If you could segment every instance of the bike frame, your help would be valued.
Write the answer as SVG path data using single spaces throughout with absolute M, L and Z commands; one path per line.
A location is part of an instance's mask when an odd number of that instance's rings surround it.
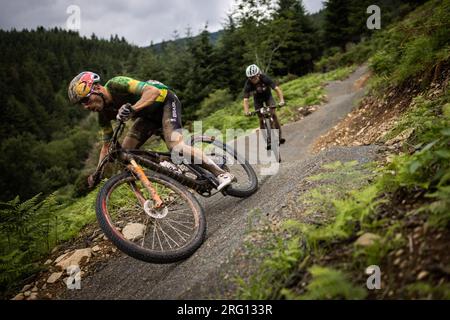
M 146 176 L 142 167 L 148 168 L 153 171 L 158 172 L 170 177 L 188 187 L 194 190 L 203 196 L 208 197 L 212 195 L 212 189 L 218 186 L 216 178 L 212 173 L 195 164 L 183 163 L 183 165 L 189 169 L 190 173 L 193 173 L 196 177 L 195 179 L 191 178 L 160 165 L 160 162 L 167 161 L 171 161 L 171 154 L 166 152 L 159 152 L 142 150 L 138 149 L 124 150 L 118 142 L 118 138 L 122 134 L 125 124 L 121 121 L 118 126 L 114 131 L 113 137 L 111 141 L 111 145 L 107 155 L 100 163 L 94 175 L 97 183 L 99 180 L 107 163 L 117 160 L 121 163 L 140 180 L 150 193 L 157 206 L 161 206 L 162 202 L 159 196 Z M 137 187 L 132 185 L 132 189 L 141 203 L 144 198 L 140 193 Z
M 264 106 L 266 107 L 262 107 L 256 111 L 252 112 L 251 111 L 251 115 L 256 115 L 260 114 L 263 116 L 264 120 L 263 122 L 265 127 L 263 133 L 264 137 L 266 140 L 267 144 L 271 144 L 271 131 L 273 124 L 274 120 L 272 114 L 271 109 L 278 109 L 282 107 L 272 106 Z

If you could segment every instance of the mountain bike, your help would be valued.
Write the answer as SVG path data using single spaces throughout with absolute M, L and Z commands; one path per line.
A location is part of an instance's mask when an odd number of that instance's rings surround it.
M 250 113 L 251 116 L 261 114 L 263 118 L 263 124 L 264 128 L 261 131 L 263 135 L 264 139 L 266 143 L 266 150 L 273 150 L 279 161 L 279 147 L 280 143 L 279 130 L 271 130 L 275 129 L 274 120 L 270 109 L 278 109 L 282 106 L 266 106 Z M 277 143 L 271 143 L 275 141 Z
M 197 250 L 205 239 L 206 231 L 206 222 L 204 210 L 194 195 L 195 192 L 205 197 L 209 197 L 215 194 L 214 190 L 219 184 L 214 175 L 197 164 L 189 162 L 185 159 L 174 161 L 172 153 L 141 150 L 124 150 L 118 140 L 124 129 L 124 123 L 120 121 L 114 132 L 107 156 L 102 160 L 93 176 L 96 185 L 100 182 L 107 163 L 116 163 L 122 172 L 108 179 L 99 192 L 96 202 L 96 213 L 101 229 L 116 247 L 130 256 L 143 261 L 155 263 L 170 263 L 187 258 Z M 201 136 L 193 136 L 191 140 L 192 145 L 203 150 L 210 158 L 223 169 L 235 175 L 237 181 L 220 191 L 225 195 L 240 197 L 247 197 L 256 192 L 258 185 L 257 177 L 252 167 L 232 148 L 213 137 Z

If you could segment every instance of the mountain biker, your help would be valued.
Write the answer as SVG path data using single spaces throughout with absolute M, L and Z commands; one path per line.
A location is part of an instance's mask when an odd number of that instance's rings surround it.
M 170 151 L 174 150 L 181 153 L 185 156 L 189 155 L 206 169 L 215 175 L 219 183 L 218 190 L 222 189 L 236 179 L 233 175 L 223 170 L 219 167 L 201 151 L 184 143 L 182 134 L 181 113 L 181 104 L 178 98 L 170 88 L 155 80 L 141 81 L 129 77 L 119 76 L 110 79 L 103 87 L 100 83 L 100 78 L 98 74 L 85 70 L 75 77 L 69 85 L 68 90 L 69 101 L 73 104 L 81 104 L 86 110 L 98 112 L 98 119 L 103 135 L 103 144 L 100 154 L 99 164 L 108 152 L 113 131 L 111 121 L 116 119 L 124 122 L 130 119 L 135 119 L 122 144 L 123 149 L 135 149 L 140 147 L 156 132 L 162 128 L 165 143 Z M 87 180 L 90 187 L 94 185 L 94 178 L 91 174 Z
M 254 96 L 254 107 L 257 112 L 264 104 L 271 107 L 270 111 L 273 117 L 275 129 L 279 129 L 280 144 L 285 143 L 285 139 L 282 136 L 281 127 L 275 112 L 275 101 L 272 96 L 271 89 L 276 91 L 279 101 L 279 107 L 285 105 L 284 97 L 281 88 L 274 83 L 267 75 L 263 74 L 258 66 L 254 64 L 247 66 L 246 72 L 247 80 L 244 89 L 244 98 L 243 102 L 244 112 L 247 116 L 251 114 L 249 111 L 249 99 L 252 92 Z M 260 129 L 264 129 L 264 118 L 259 112 L 258 114 L 260 125 Z

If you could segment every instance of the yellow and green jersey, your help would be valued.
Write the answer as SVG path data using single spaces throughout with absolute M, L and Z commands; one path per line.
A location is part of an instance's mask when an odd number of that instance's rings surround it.
M 164 105 L 168 92 L 170 88 L 162 83 L 155 80 L 141 81 L 128 77 L 122 76 L 118 76 L 111 79 L 105 84 L 105 88 L 110 92 L 113 101 L 111 105 L 106 106 L 99 114 L 99 124 L 102 129 L 103 137 L 103 141 L 109 141 L 112 137 L 113 130 L 111 125 L 111 121 L 116 119 L 117 112 L 121 106 L 127 103 L 135 104 L 141 97 L 145 87 L 152 86 L 160 90 L 160 95 L 152 105 L 139 112 L 138 116 L 150 116 L 157 111 Z

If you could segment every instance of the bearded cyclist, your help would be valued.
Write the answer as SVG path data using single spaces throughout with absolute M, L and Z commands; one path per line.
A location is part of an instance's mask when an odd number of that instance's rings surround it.
M 170 151 L 174 150 L 183 153 L 184 157 L 189 156 L 195 161 L 201 161 L 201 165 L 216 176 L 219 183 L 218 190 L 222 189 L 236 179 L 233 175 L 221 169 L 201 151 L 184 143 L 182 134 L 181 111 L 181 104 L 178 98 L 170 88 L 159 82 L 150 80 L 146 82 L 123 76 L 118 76 L 110 79 L 103 87 L 100 83 L 100 77 L 96 73 L 85 71 L 76 76 L 69 85 L 68 94 L 70 102 L 74 104 L 80 103 L 86 110 L 98 112 L 98 119 L 103 135 L 103 144 L 100 154 L 99 164 L 108 152 L 113 131 L 111 124 L 112 120 L 126 121 L 130 119 L 135 119 L 122 144 L 123 149 L 136 149 L 142 146 L 146 140 L 159 130 L 162 129 L 165 142 Z M 92 175 L 88 179 L 88 183 L 91 188 L 95 182 Z
M 254 64 L 247 67 L 246 72 L 247 80 L 245 84 L 243 106 L 245 115 L 250 115 L 249 108 L 249 98 L 252 93 L 254 97 L 254 109 L 257 111 L 265 105 L 272 107 L 270 109 L 274 122 L 275 129 L 279 129 L 280 144 L 285 143 L 285 139 L 282 136 L 281 127 L 275 112 L 275 101 L 270 90 L 272 89 L 276 91 L 279 101 L 279 106 L 285 105 L 283 94 L 281 88 L 274 83 L 267 75 L 263 74 L 258 66 Z M 264 129 L 264 118 L 259 112 L 258 114 L 260 125 L 260 129 Z

